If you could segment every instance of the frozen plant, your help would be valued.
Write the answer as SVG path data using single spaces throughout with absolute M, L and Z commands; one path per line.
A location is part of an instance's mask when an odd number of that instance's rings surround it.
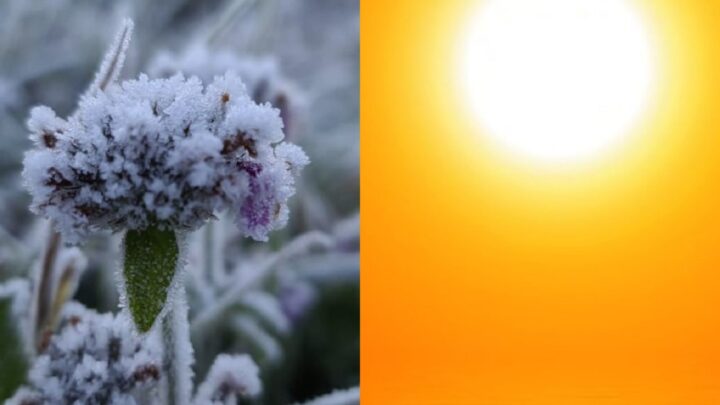
M 133 332 L 123 314 L 99 314 L 73 301 L 65 307 L 59 332 L 53 336 L 44 354 L 37 358 L 29 374 L 29 386 L 21 387 L 6 405 L 84 404 L 95 405 L 107 404 L 120 405 L 156 402 L 158 388 L 165 372 L 162 366 L 162 345 L 157 332 L 141 337 Z M 252 398 L 260 393 L 262 385 L 259 378 L 259 368 L 248 355 L 222 355 L 218 356 L 205 381 L 199 386 L 197 394 L 192 403 L 196 405 L 207 405 L 233 403 L 239 398 Z
M 229 402 L 234 403 L 237 398 L 251 397 L 259 394 L 261 389 L 261 383 L 258 375 L 259 371 L 258 367 L 248 355 L 238 355 L 234 356 L 222 354 L 217 357 L 215 362 L 211 368 L 205 382 L 199 386 L 197 395 L 194 402 L 198 405 L 222 405 Z
M 228 48 L 215 49 L 205 41 L 195 40 L 178 52 L 161 51 L 148 63 L 147 72 L 150 77 L 170 77 L 178 72 L 195 75 L 204 80 L 210 80 L 215 76 L 230 71 L 236 72 L 246 86 L 248 94 L 258 103 L 269 102 L 280 110 L 286 136 L 294 141 L 313 144 L 313 140 L 325 150 L 315 154 L 318 158 L 315 163 L 322 163 L 324 158 L 337 165 L 341 162 L 350 163 L 356 156 L 338 156 L 336 151 L 328 152 L 330 141 L 326 135 L 321 137 L 315 132 L 311 134 L 304 133 L 307 125 L 308 112 L 306 108 L 309 101 L 307 95 L 300 91 L 292 80 L 285 75 L 275 58 L 268 56 L 257 57 L 235 52 Z M 295 209 L 301 221 L 312 225 L 311 229 L 332 227 L 333 220 L 332 209 L 317 190 L 318 185 L 305 177 L 300 188 Z M 343 138 L 340 147 L 347 149 L 350 142 Z M 338 172 L 334 167 L 324 171 L 337 176 Z
M 16 331 L 23 336 L 23 353 L 31 358 L 46 348 L 50 337 L 58 324 L 63 307 L 76 291 L 81 276 L 87 265 L 87 257 L 76 247 L 67 247 L 63 245 L 59 234 L 44 226 L 43 230 L 48 236 L 40 251 L 21 245 L 19 241 L 5 240 L 4 244 L 10 242 L 13 249 L 20 250 L 23 256 L 39 255 L 23 264 L 26 272 L 31 273 L 31 282 L 25 279 L 11 279 L 0 285 L 0 291 L 13 291 L 13 309 L 12 318 Z
M 58 323 L 65 302 L 69 300 L 75 292 L 81 276 L 87 265 L 87 259 L 81 251 L 75 247 L 68 248 L 63 246 L 60 234 L 47 227 L 48 236 L 40 258 L 35 265 L 30 311 L 26 317 L 25 333 L 27 334 L 27 342 L 32 344 L 27 350 L 31 353 L 38 353 L 44 351 L 54 330 Z
M 281 263 L 301 256 L 311 249 L 326 249 L 332 246 L 334 242 L 330 237 L 319 232 L 309 232 L 298 237 L 286 244 L 276 253 L 256 257 L 248 256 L 229 272 L 220 264 L 224 262 L 222 251 L 213 252 L 203 248 L 201 252 L 206 259 L 215 255 L 210 268 L 201 268 L 204 272 L 192 272 L 193 281 L 191 290 L 197 297 L 196 310 L 192 317 L 190 326 L 193 339 L 205 346 L 222 331 L 227 330 L 235 334 L 243 335 L 244 341 L 259 352 L 258 359 L 273 362 L 279 360 L 282 354 L 281 347 L 275 336 L 285 336 L 290 332 L 291 320 L 273 291 L 265 289 L 265 285 L 276 275 L 275 271 Z M 226 241 L 221 234 L 215 234 L 216 245 L 225 245 Z M 218 323 L 222 318 L 230 318 L 231 322 Z
M 139 230 L 154 226 L 164 229 L 195 230 L 218 212 L 229 208 L 235 212 L 237 224 L 246 235 L 258 240 L 266 240 L 268 232 L 284 225 L 287 220 L 287 200 L 294 193 L 293 175 L 309 161 L 302 150 L 292 144 L 280 143 L 283 137 L 282 124 L 277 110 L 267 104 L 258 105 L 249 98 L 239 77 L 227 73 L 204 88 L 199 79 L 176 75 L 168 79 L 149 79 L 145 76 L 90 93 L 81 99 L 77 112 L 66 119 L 59 118 L 49 107 L 33 108 L 28 125 L 36 148 L 26 154 L 23 174 L 33 198 L 31 210 L 57 222 L 58 230 L 75 243 L 93 230 Z
M 161 376 L 131 398 L 141 404 L 201 404 L 210 387 L 233 387 L 237 375 L 247 375 L 252 366 L 239 371 L 240 361 L 220 381 L 209 378 L 219 353 L 252 357 L 262 376 L 261 393 L 252 398 L 224 388 L 209 395 L 229 403 L 287 404 L 312 398 L 332 389 L 356 385 L 359 377 L 357 318 L 358 246 L 356 225 L 349 237 L 335 225 L 357 210 L 357 21 L 357 1 L 293 0 L 264 1 L 252 0 L 168 1 L 8 0 L 0 4 L 0 81 L 0 148 L 4 156 L 0 166 L 0 251 L 0 405 L 22 386 L 25 393 L 37 393 L 26 373 L 36 360 L 47 355 L 53 339 L 64 332 L 63 309 L 68 300 L 75 300 L 100 313 L 115 313 L 141 341 L 148 336 L 161 340 Z M 64 225 L 28 213 L 32 197 L 21 175 L 24 152 L 34 147 L 26 126 L 33 104 L 52 106 L 53 114 L 67 123 L 79 116 L 79 98 L 98 98 L 145 72 L 150 82 L 182 74 L 186 80 L 196 75 L 204 90 L 229 70 L 237 74 L 245 86 L 245 92 L 257 104 L 271 103 L 283 122 L 284 140 L 299 144 L 314 161 L 292 185 L 296 191 L 290 202 L 291 219 L 283 229 L 268 235 L 269 243 L 256 243 L 237 225 L 238 204 L 219 209 L 196 232 L 159 224 L 140 229 L 87 226 L 76 232 L 47 232 Z M 113 40 L 107 28 L 118 26 L 122 16 L 130 16 L 136 21 L 134 33 L 126 24 L 90 87 L 101 51 Z M 192 333 L 192 344 L 182 336 L 188 328 Z
M 319 280 L 342 276 L 342 268 L 337 268 L 338 262 L 347 261 L 356 262 L 355 252 L 342 252 L 349 240 L 356 238 L 359 230 L 357 215 L 340 222 L 331 234 L 312 230 L 288 240 L 277 252 L 245 252 L 243 258 L 230 268 L 225 267 L 226 253 L 223 248 L 233 243 L 221 226 L 222 220 L 208 225 L 191 240 L 191 259 L 189 290 L 194 301 L 190 322 L 191 335 L 198 348 L 197 359 L 200 372 L 208 362 L 207 353 L 212 353 L 218 336 L 226 332 L 241 336 L 245 347 L 249 348 L 261 365 L 276 363 L 284 356 L 282 342 L 313 303 L 316 294 L 315 285 Z M 312 258 L 316 259 L 308 266 L 317 271 L 331 263 L 331 271 L 327 274 L 307 275 L 307 269 L 297 268 L 288 268 L 290 263 L 302 266 L 302 262 Z
M 180 74 L 168 79 L 150 80 L 145 76 L 118 84 L 112 83 L 120 69 L 133 24 L 127 23 L 102 65 L 95 82 L 81 99 L 77 112 L 66 119 L 58 118 L 50 108 L 42 106 L 33 109 L 28 124 L 36 147 L 25 155 L 23 176 L 33 198 L 31 210 L 54 221 L 58 230 L 71 242 L 77 242 L 94 230 L 128 230 L 128 237 L 168 237 L 168 232 L 195 230 L 221 210 L 231 209 L 235 212 L 237 225 L 245 235 L 258 240 L 266 240 L 268 232 L 285 225 L 288 215 L 287 200 L 294 192 L 294 176 L 309 161 L 301 149 L 283 142 L 282 122 L 277 111 L 268 104 L 258 105 L 249 98 L 240 79 L 231 73 L 217 78 L 205 88 L 197 78 L 186 79 Z M 154 318 L 141 320 L 141 329 L 148 330 Z
M 285 225 L 288 215 L 287 201 L 294 194 L 294 178 L 309 159 L 298 146 L 283 142 L 283 124 L 278 110 L 267 104 L 257 104 L 251 99 L 239 78 L 233 73 L 217 76 L 207 87 L 196 77 L 186 79 L 181 73 L 166 79 L 150 79 L 142 74 L 138 79 L 117 83 L 133 29 L 133 23 L 127 20 L 104 60 L 94 82 L 80 100 L 77 110 L 67 118 L 60 118 L 48 106 L 35 107 L 28 122 L 35 147 L 25 155 L 23 177 L 32 197 L 31 210 L 51 220 L 68 242 L 78 243 L 94 231 L 124 231 L 123 260 L 120 282 L 121 302 L 138 332 L 148 339 L 155 333 L 162 334 L 163 350 L 162 371 L 165 403 L 189 404 L 192 391 L 193 350 L 190 344 L 183 274 L 186 252 L 184 236 L 225 210 L 234 211 L 236 224 L 244 236 L 265 242 L 269 232 Z M 249 373 L 216 377 L 211 373 L 211 380 L 198 395 L 221 390 L 221 400 L 259 392 L 259 386 L 244 387 Z M 101 381 L 100 386 L 124 384 L 123 380 L 102 381 L 115 375 L 93 362 L 78 368 L 83 380 Z M 81 402 L 100 396 L 97 404 L 128 392 L 92 391 L 79 397 Z M 218 374 L 237 361 L 221 358 L 215 369 Z M 66 339 L 74 343 L 93 334 L 86 330 L 83 336 Z M 219 386 L 212 386 L 217 379 L 223 380 Z M 37 363 L 33 370 L 45 370 Z M 27 389 L 17 395 L 30 395 Z
M 8 404 L 135 404 L 137 398 L 157 385 L 161 375 L 162 348 L 156 334 L 142 339 L 133 333 L 123 315 L 99 314 L 76 303 L 69 303 L 64 310 L 59 333 L 52 337 L 45 352 L 36 359 L 29 373 L 29 386 L 19 390 Z
M 33 258 L 18 263 L 26 272 L 32 274 L 32 279 L 21 278 L 9 279 L 0 285 L 0 336 L 2 340 L 0 347 L 0 398 L 8 398 L 25 380 L 28 365 L 48 348 L 52 335 L 59 325 L 64 305 L 73 295 L 87 263 L 85 255 L 76 247 L 63 247 L 59 234 L 44 226 L 43 233 L 49 234 L 44 246 L 29 247 L 12 240 L 12 249 L 21 250 L 21 255 Z

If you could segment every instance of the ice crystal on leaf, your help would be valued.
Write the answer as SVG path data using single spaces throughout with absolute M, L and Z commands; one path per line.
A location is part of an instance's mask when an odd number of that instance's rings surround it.
M 90 92 L 81 98 L 77 112 L 66 119 L 59 118 L 48 106 L 35 107 L 28 122 L 35 148 L 25 155 L 23 176 L 33 198 L 31 209 L 36 213 L 51 219 L 70 242 L 79 242 L 90 232 L 98 230 L 143 229 L 152 226 L 168 229 L 195 230 L 216 213 L 229 208 L 237 214 L 237 223 L 244 234 L 258 240 L 266 240 L 268 231 L 284 226 L 287 220 L 287 200 L 294 192 L 294 174 L 309 161 L 300 148 L 281 142 L 284 136 L 279 111 L 268 104 L 259 105 L 251 100 L 239 78 L 231 73 L 217 77 L 206 88 L 196 77 L 186 78 L 179 74 L 167 79 L 150 79 L 142 74 L 139 79 L 109 85 L 106 89 Z

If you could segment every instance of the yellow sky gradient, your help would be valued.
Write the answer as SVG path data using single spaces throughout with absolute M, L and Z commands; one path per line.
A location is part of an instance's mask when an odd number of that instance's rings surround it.
M 362 345 L 361 349 L 363 404 L 720 404 L 720 37 L 720 0 L 637 0 L 659 50 L 659 84 L 649 112 L 623 145 L 590 161 L 564 165 L 527 161 L 498 148 L 484 136 L 466 105 L 457 65 L 460 34 L 479 1 L 393 1 L 363 0 L 361 4 L 361 73 Z

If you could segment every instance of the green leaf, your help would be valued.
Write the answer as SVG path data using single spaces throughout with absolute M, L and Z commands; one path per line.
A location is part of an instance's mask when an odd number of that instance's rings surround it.
M 25 359 L 21 341 L 15 328 L 16 322 L 11 312 L 12 301 L 12 297 L 4 297 L 0 299 L 0 401 L 7 399 L 22 385 L 25 379 L 27 371 L 27 363 Z
M 170 286 L 175 273 L 179 256 L 179 250 L 175 232 L 171 230 L 161 230 L 155 227 L 149 227 L 143 230 L 128 230 L 125 236 L 124 269 L 123 268 L 126 288 L 127 304 L 135 324 L 140 332 L 147 332 L 152 326 L 165 304 Z

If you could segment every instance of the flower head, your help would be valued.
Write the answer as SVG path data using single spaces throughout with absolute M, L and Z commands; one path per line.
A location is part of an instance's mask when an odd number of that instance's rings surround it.
M 59 118 L 49 107 L 35 107 L 27 124 L 36 147 L 25 155 L 23 177 L 33 198 L 31 210 L 52 220 L 69 241 L 77 242 L 94 230 L 144 229 L 149 226 L 187 230 L 197 229 L 216 213 L 229 208 L 237 214 L 237 223 L 243 233 L 257 240 L 265 240 L 269 231 L 284 226 L 287 220 L 287 200 L 294 192 L 294 174 L 309 161 L 300 148 L 283 142 L 283 126 L 278 110 L 267 104 L 259 105 L 251 100 L 239 78 L 229 73 L 216 79 L 206 87 L 195 77 L 187 79 L 181 75 L 151 80 L 142 74 L 139 79 L 110 85 L 106 89 L 88 93 L 81 99 L 77 112 L 66 119 Z
M 50 341 L 50 345 L 44 353 L 36 359 L 29 373 L 29 387 L 24 387 L 17 392 L 12 403 L 43 404 L 77 403 L 90 404 L 134 404 L 136 394 L 156 386 L 162 375 L 162 349 L 157 335 L 142 339 L 130 332 L 121 315 L 99 314 L 73 302 L 65 308 L 61 329 Z

